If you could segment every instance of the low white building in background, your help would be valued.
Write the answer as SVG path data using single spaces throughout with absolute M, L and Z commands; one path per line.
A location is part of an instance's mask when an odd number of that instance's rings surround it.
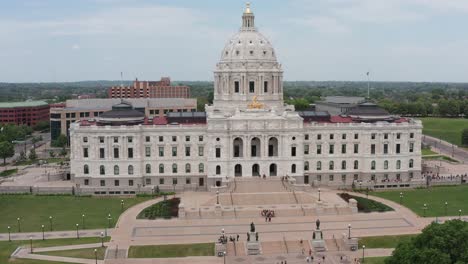
M 422 125 L 420 121 L 392 116 L 372 103 L 359 104 L 345 115 L 334 116 L 324 112 L 296 112 L 292 106 L 283 103 L 283 72 L 272 45 L 254 26 L 254 16 L 248 6 L 242 17 L 242 26 L 238 33 L 228 40 L 214 74 L 214 103 L 206 106 L 206 113 L 169 113 L 164 117 L 147 118 L 129 104 L 121 103 L 95 120 L 81 121 L 71 125 L 71 168 L 72 178 L 82 191 L 100 194 L 114 194 L 133 193 L 139 189 L 158 186 L 162 189 L 195 189 L 204 190 L 211 186 L 220 186 L 231 178 L 262 176 L 271 177 L 292 176 L 300 183 L 341 187 L 360 182 L 406 182 L 421 175 L 421 155 L 420 150 Z

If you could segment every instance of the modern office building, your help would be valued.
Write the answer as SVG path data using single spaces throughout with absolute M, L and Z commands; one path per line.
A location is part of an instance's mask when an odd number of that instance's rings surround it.
M 20 125 L 35 126 L 38 122 L 43 121 L 49 121 L 49 103 L 42 101 L 25 101 L 23 102 L 4 102 L 0 103 L 0 124 L 11 124 Z
M 171 85 L 170 77 L 164 77 L 159 81 L 140 81 L 137 79 L 134 81 L 132 86 L 115 86 L 108 89 L 108 97 L 111 98 L 190 98 L 190 88 L 187 86 L 175 86 Z

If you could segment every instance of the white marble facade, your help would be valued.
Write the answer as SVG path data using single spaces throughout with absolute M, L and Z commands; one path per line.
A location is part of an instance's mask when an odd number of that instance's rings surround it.
M 283 105 L 282 70 L 271 43 L 255 29 L 253 14 L 248 7 L 243 15 L 243 24 L 238 33 L 228 40 L 214 74 L 214 103 L 206 107 L 207 117 L 206 124 L 182 124 L 115 126 L 104 126 L 73 124 L 70 129 L 71 143 L 71 171 L 73 180 L 82 187 L 113 189 L 130 189 L 145 186 L 159 186 L 163 189 L 171 187 L 204 189 L 208 186 L 220 185 L 229 178 L 258 176 L 277 177 L 289 175 L 295 177 L 299 183 L 334 186 L 349 186 L 355 181 L 371 181 L 379 182 L 385 179 L 407 181 L 412 177 L 419 177 L 421 169 L 421 122 L 416 120 L 397 123 L 382 122 L 366 123 L 339 123 L 304 122 L 292 106 Z M 252 109 L 248 107 L 255 95 L 263 107 Z

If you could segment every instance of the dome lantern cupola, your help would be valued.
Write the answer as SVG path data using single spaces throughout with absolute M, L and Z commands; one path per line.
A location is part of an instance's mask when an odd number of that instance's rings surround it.
M 243 14 L 242 19 L 242 26 L 241 30 L 244 31 L 255 31 L 254 20 L 254 15 L 251 11 L 249 2 L 246 3 L 246 8 Z

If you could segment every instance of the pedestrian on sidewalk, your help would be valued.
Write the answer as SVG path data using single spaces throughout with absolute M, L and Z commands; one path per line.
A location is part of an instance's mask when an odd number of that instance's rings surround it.
M 238 233 L 237 235 L 237 241 L 239 241 L 239 237 L 240 237 Z

